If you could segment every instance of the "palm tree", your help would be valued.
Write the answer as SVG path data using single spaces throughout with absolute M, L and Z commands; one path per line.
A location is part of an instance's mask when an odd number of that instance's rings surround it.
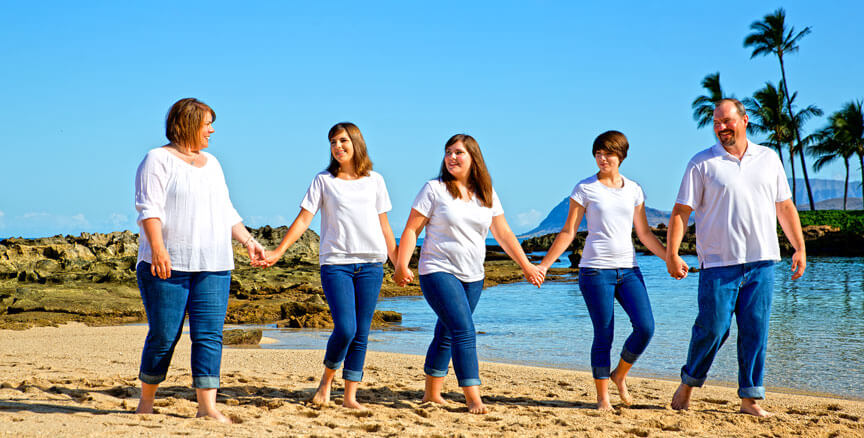
M 719 72 L 707 75 L 702 81 L 702 87 L 707 90 L 708 94 L 699 96 L 692 102 L 691 106 L 693 109 L 693 118 L 697 123 L 697 127 L 700 129 L 713 123 L 713 115 L 715 103 L 720 100 L 728 96 L 724 95 L 720 82 Z
M 844 143 L 858 155 L 862 179 L 862 198 L 864 198 L 864 113 L 862 113 L 862 100 L 849 102 L 843 106 L 839 112 L 833 114 L 831 118 L 831 125 L 836 132 L 838 139 Z
M 787 110 L 790 116 L 793 117 L 791 97 L 787 87 L 787 83 L 783 55 L 798 52 L 798 41 L 812 31 L 808 26 L 796 34 L 792 26 L 787 32 L 785 24 L 785 11 L 781 8 L 772 13 L 765 16 L 762 21 L 753 22 L 750 27 L 754 31 L 744 39 L 744 47 L 753 47 L 751 58 L 772 54 L 776 55 L 779 61 L 781 70 L 783 90 L 786 97 Z M 803 151 L 799 151 L 811 211 L 816 209 L 809 180 L 805 158 Z M 801 144 L 800 132 L 796 128 L 793 132 L 796 143 Z
M 843 210 L 847 209 L 848 190 L 850 166 L 849 162 L 851 157 L 856 153 L 855 149 L 848 143 L 843 141 L 841 131 L 837 129 L 837 120 L 839 116 L 839 112 L 833 114 L 830 118 L 829 125 L 812 135 L 816 143 L 807 147 L 807 153 L 816 158 L 814 165 L 814 169 L 819 170 L 839 158 L 842 158 L 845 168 L 844 190 L 843 201 Z

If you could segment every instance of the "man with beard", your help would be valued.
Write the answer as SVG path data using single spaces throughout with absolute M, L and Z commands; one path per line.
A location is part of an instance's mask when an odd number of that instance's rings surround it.
M 698 294 L 699 312 L 693 327 L 687 360 L 681 371 L 681 384 L 673 396 L 672 409 L 688 409 L 693 388 L 702 386 L 717 352 L 728 336 L 733 313 L 736 317 L 738 330 L 739 396 L 741 400 L 740 412 L 762 417 L 771 415 L 756 403 L 765 396 L 763 378 L 774 277 L 774 262 L 781 260 L 776 225 L 778 221 L 795 250 L 791 264 L 792 280 L 802 277 L 806 266 L 805 246 L 798 214 L 793 202 L 783 165 L 774 150 L 749 142 L 746 135 L 748 119 L 743 105 L 737 99 L 722 99 L 715 104 L 714 131 L 719 141 L 715 145 L 696 154 L 688 163 L 670 220 L 667 238 L 667 269 L 675 279 L 686 277 L 680 268 L 684 262 L 677 253 L 690 215 L 695 210 L 697 252 L 700 268 Z

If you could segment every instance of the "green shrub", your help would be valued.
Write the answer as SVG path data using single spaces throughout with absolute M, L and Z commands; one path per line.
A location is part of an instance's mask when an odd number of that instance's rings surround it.
M 844 210 L 820 210 L 816 211 L 799 211 L 802 226 L 819 225 L 829 225 L 839 227 L 842 231 L 858 234 L 864 234 L 864 210 L 842 211 Z

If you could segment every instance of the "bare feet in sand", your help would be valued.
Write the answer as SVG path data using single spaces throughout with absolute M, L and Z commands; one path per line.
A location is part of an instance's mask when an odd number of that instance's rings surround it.
M 626 406 L 630 406 L 633 401 L 632 397 L 629 393 L 626 381 L 625 375 L 618 375 L 618 368 L 612 371 L 610 378 L 615 384 L 617 386 L 620 398 L 622 403 Z
M 468 411 L 473 414 L 484 414 L 488 413 L 488 410 L 483 403 L 480 395 L 479 386 L 466 386 L 462 387 L 466 400 Z
M 214 420 L 226 424 L 233 424 L 232 420 L 225 416 L 217 410 L 212 410 L 207 412 L 199 410 L 196 415 L 196 418 L 204 418 Z
M 682 383 L 675 392 L 671 403 L 671 407 L 676 410 L 688 410 L 692 393 L 693 387 L 687 385 Z
M 329 404 L 330 400 L 331 385 L 322 381 L 313 396 L 309 401 L 311 403 L 318 406 L 323 406 Z
M 466 402 L 467 404 L 468 411 L 473 414 L 487 414 L 488 410 L 483 403 L 481 399 L 478 401 L 470 401 Z
M 440 394 L 430 394 L 424 393 L 422 400 L 423 403 L 427 402 L 431 402 L 444 405 L 448 404 L 448 403 Z
M 609 400 L 607 394 L 607 398 L 602 398 L 598 397 L 597 408 L 598 411 L 613 411 L 614 409 Z
M 135 412 L 137 414 L 151 414 L 155 412 L 153 408 L 155 399 L 143 399 L 143 398 L 139 400 L 139 403 Z
M 758 404 L 756 400 L 751 398 L 743 398 L 741 405 L 740 412 L 758 417 L 768 417 L 773 415 L 773 414 L 765 410 L 760 406 Z

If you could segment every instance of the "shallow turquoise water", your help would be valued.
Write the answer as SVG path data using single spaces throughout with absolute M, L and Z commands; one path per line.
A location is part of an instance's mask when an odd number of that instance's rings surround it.
M 765 386 L 864 398 L 864 258 L 823 258 L 811 258 L 805 277 L 796 281 L 789 280 L 789 259 L 777 263 Z M 590 370 L 589 353 L 592 337 L 592 326 L 577 284 L 573 283 L 548 283 L 538 290 L 526 283 L 503 285 L 486 289 L 475 313 L 475 325 L 478 331 L 478 352 L 482 360 L 584 370 Z M 696 315 L 697 273 L 681 281 L 672 280 L 665 271 L 665 264 L 656 257 L 638 256 L 651 299 L 656 322 L 655 337 L 634 368 L 633 375 L 677 379 L 686 357 L 691 327 Z M 402 331 L 373 331 L 370 337 L 370 350 L 418 354 L 422 355 L 431 339 L 435 316 L 421 297 L 382 298 L 378 310 L 394 310 L 403 314 Z M 270 327 L 264 335 L 279 340 L 265 348 L 325 348 L 329 331 L 317 330 L 277 329 Z M 708 384 L 723 382 L 734 385 L 737 380 L 736 329 L 733 321 L 732 331 L 710 371 Z M 615 334 L 613 364 L 629 331 L 629 322 L 620 307 L 616 306 Z M 687 262 L 695 266 L 695 257 L 688 257 Z

